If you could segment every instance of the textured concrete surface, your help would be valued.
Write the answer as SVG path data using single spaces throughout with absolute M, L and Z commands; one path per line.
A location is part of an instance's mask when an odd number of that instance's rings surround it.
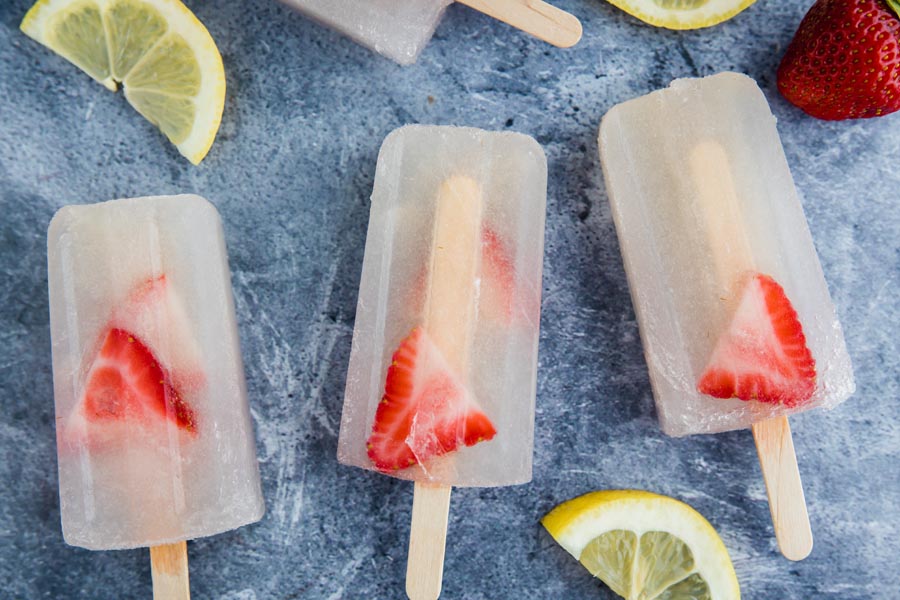
M 644 26 L 599 0 L 559 0 L 585 22 L 585 39 L 572 51 L 555 50 L 459 6 L 452 7 L 416 67 L 401 68 L 268 0 L 188 2 L 212 32 L 226 61 L 229 93 L 219 138 L 202 166 L 193 168 L 123 101 L 17 31 L 30 0 L 6 0 L 0 7 L 0 482 L 0 596 L 6 598 L 149 598 L 148 551 L 90 552 L 65 546 L 60 533 L 53 424 L 45 256 L 45 227 L 60 205 L 137 195 L 194 192 L 212 199 L 224 215 L 268 512 L 260 524 L 189 544 L 194 597 L 237 600 L 304 598 L 401 598 L 412 489 L 408 483 L 340 466 L 334 456 L 376 154 L 385 134 L 404 123 L 446 123 L 529 132 L 546 148 L 550 173 L 534 482 L 520 487 L 457 491 L 452 500 L 444 598 L 613 598 L 612 594 L 560 549 L 537 523 L 540 516 L 560 501 L 593 489 L 636 487 L 673 495 L 694 505 L 718 528 L 734 560 L 746 599 L 890 599 L 900 597 L 896 559 L 900 551 L 900 375 L 897 368 L 900 326 L 900 218 L 898 214 L 900 114 L 866 122 L 825 123 L 808 118 L 777 96 L 774 70 L 810 0 L 762 0 L 727 24 L 706 31 L 675 33 Z M 596 126 L 612 104 L 666 85 L 674 77 L 713 73 L 728 68 L 756 77 L 770 98 L 856 368 L 858 393 L 831 413 L 813 412 L 792 419 L 817 546 L 807 560 L 793 564 L 778 555 L 750 432 L 669 440 L 657 427 L 647 374 L 597 158 Z

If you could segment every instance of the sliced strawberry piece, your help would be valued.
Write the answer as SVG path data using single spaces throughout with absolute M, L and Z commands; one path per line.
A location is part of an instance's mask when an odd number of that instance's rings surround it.
M 385 472 L 400 470 L 456 450 L 463 446 L 471 446 L 494 437 L 496 430 L 488 417 L 484 414 L 422 328 L 416 328 L 401 344 L 393 356 L 387 375 L 384 396 L 377 409 L 372 433 L 367 442 L 368 455 L 378 469 Z
M 170 377 L 147 346 L 132 333 L 118 328 L 114 328 L 108 331 L 100 350 L 89 371 L 83 399 L 84 416 L 87 421 L 132 420 L 144 420 L 147 416 L 167 419 L 188 432 L 196 434 L 196 424 L 193 412 L 173 385 Z
M 816 375 L 815 362 L 809 349 L 797 314 L 781 286 L 770 276 L 755 273 L 746 285 L 737 309 L 728 328 L 718 341 L 707 366 L 698 384 L 698 391 L 719 398 L 737 398 L 794 407 L 809 399 L 816 388 Z

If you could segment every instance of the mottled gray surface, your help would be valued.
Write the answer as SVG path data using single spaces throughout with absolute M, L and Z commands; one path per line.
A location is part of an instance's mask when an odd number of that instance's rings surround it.
M 534 483 L 521 487 L 458 491 L 453 496 L 445 579 L 445 598 L 613 598 L 612 594 L 562 551 L 538 525 L 539 517 L 560 501 L 593 489 L 639 486 L 691 502 L 716 525 L 731 553 L 746 599 L 897 599 L 900 526 L 900 377 L 897 366 L 900 307 L 900 215 L 900 114 L 866 122 L 825 123 L 808 118 L 777 96 L 773 72 L 809 0 L 762 0 L 727 24 L 706 31 L 678 33 L 646 27 L 599 0 L 559 0 L 585 22 L 585 38 L 575 50 L 557 51 L 459 6 L 452 7 L 417 66 L 403 69 L 267 0 L 188 2 L 212 32 L 225 59 L 229 91 L 220 137 L 202 167 L 192 167 L 123 101 L 17 31 L 30 0 L 5 0 L 0 7 L 0 474 L 0 594 L 5 598 L 149 598 L 148 551 L 91 552 L 65 546 L 60 534 L 53 424 L 44 233 L 53 211 L 65 204 L 139 195 L 192 192 L 211 198 L 224 215 L 268 512 L 262 523 L 189 544 L 194 597 L 224 599 L 401 598 L 412 488 L 408 483 L 340 466 L 334 456 L 376 155 L 383 136 L 404 123 L 446 123 L 529 132 L 546 148 L 550 170 Z M 596 126 L 612 104 L 669 84 L 673 77 L 740 70 L 758 79 L 771 100 L 856 368 L 858 394 L 835 412 L 804 414 L 792 420 L 816 541 L 812 556 L 796 565 L 778 555 L 750 432 L 669 440 L 657 428 L 647 374 L 597 158 Z

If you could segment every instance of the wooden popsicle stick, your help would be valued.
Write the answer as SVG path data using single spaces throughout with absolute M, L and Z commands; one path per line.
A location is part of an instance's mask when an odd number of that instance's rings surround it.
M 188 561 L 186 541 L 150 547 L 152 584 L 154 600 L 190 600 L 190 595 Z
M 770 510 L 779 547 L 783 555 L 788 559 L 796 561 L 806 558 L 811 552 L 813 545 L 813 539 L 805 499 L 788 419 L 784 415 L 753 424 L 752 429 L 767 490 Z
M 734 302 L 735 284 L 741 273 L 755 268 L 749 241 L 744 234 L 737 189 L 726 150 L 715 140 L 706 140 L 697 144 L 688 155 L 688 164 L 695 186 L 698 204 L 702 211 L 713 254 L 717 285 L 722 298 Z M 752 427 L 767 492 L 776 537 L 782 554 L 790 560 L 801 560 L 809 555 L 813 546 L 812 534 L 789 424 L 787 417 L 781 416 L 754 423 Z
M 540 0 L 455 0 L 463 4 L 523 31 L 557 47 L 567 48 L 575 45 L 582 38 L 582 26 L 579 20 L 571 14 Z
M 733 299 L 737 291 L 736 286 L 744 272 L 755 268 L 749 241 L 743 233 L 743 220 L 737 191 L 726 150 L 715 140 L 704 140 L 694 146 L 688 156 L 688 165 L 696 188 L 697 198 L 705 223 L 705 232 L 713 257 L 714 277 L 720 297 Z
M 415 482 L 406 581 L 406 594 L 412 600 L 437 600 L 441 591 L 451 487 Z
M 472 178 L 454 175 L 441 184 L 437 198 L 427 293 L 424 310 L 424 329 L 451 367 L 464 379 L 467 372 L 472 339 L 476 297 L 475 285 L 480 265 L 482 199 L 480 187 Z M 436 600 L 441 590 L 451 486 L 416 482 L 415 486 L 406 580 L 407 596 L 413 600 Z

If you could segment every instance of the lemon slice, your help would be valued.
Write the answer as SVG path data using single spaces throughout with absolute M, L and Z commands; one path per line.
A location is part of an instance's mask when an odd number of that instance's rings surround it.
M 679 30 L 703 28 L 718 24 L 731 18 L 753 4 L 756 0 L 607 0 L 612 4 L 633 16 L 645 22 L 656 26 Z
M 204 26 L 179 0 L 39 0 L 27 13 L 21 24 L 24 33 L 64 57 L 110 90 L 116 91 L 118 82 L 122 84 L 126 98 L 136 110 L 160 129 L 185 157 L 197 165 L 208 152 L 221 122 L 226 84 L 221 57 L 213 40 Z
M 577 559 L 594 575 L 602 580 L 618 595 L 629 600 L 738 600 L 740 596 L 739 584 L 726 548 L 717 533 L 705 518 L 688 505 L 672 498 L 642 491 L 623 490 L 593 492 L 566 502 L 556 507 L 542 519 L 542 524 L 560 545 Z

